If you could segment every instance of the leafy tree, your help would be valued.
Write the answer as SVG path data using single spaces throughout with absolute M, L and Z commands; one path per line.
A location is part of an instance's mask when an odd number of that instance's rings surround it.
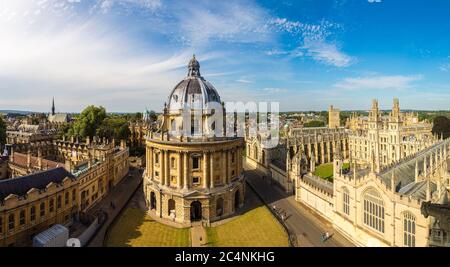
M 76 136 L 84 138 L 89 136 L 91 138 L 97 134 L 97 130 L 102 123 L 106 116 L 106 111 L 104 107 L 98 107 L 91 105 L 84 109 L 75 122 L 72 127 L 68 132 L 70 136 Z
M 313 121 L 308 122 L 303 124 L 303 126 L 307 128 L 312 127 L 324 127 L 325 125 L 326 124 L 322 121 L 313 120 Z
M 114 116 L 110 117 L 107 117 L 98 128 L 97 131 L 97 135 L 102 138 L 104 137 L 109 139 L 113 138 L 117 140 L 127 139 L 131 135 L 131 131 L 129 129 L 127 120 L 123 117 Z
M 6 125 L 2 117 L 0 117 L 0 144 L 5 144 L 6 142 Z
M 439 116 L 435 118 L 433 122 L 433 128 L 432 130 L 433 134 L 437 134 L 440 137 L 442 133 L 443 135 L 443 137 L 446 138 L 450 137 L 450 119 L 447 117 L 443 116 Z

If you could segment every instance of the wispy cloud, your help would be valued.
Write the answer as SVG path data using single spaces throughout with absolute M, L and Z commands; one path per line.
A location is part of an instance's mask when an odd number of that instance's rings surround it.
M 391 76 L 376 76 L 366 77 L 346 78 L 333 85 L 336 88 L 351 90 L 365 90 L 370 89 L 374 90 L 393 89 L 403 89 L 412 87 L 414 82 L 419 81 L 423 79 L 423 75 L 414 75 L 410 76 L 396 75 Z
M 308 57 L 320 63 L 336 67 L 347 67 L 356 62 L 356 58 L 348 55 L 341 50 L 336 43 L 336 41 L 329 40 L 334 31 L 338 30 L 342 27 L 338 24 L 327 21 L 324 20 L 317 24 L 304 23 L 297 21 L 291 21 L 284 18 L 277 18 L 270 21 L 269 25 L 274 25 L 279 31 L 283 31 L 298 38 L 301 45 L 295 49 L 288 51 L 274 49 L 265 53 L 270 56 L 277 55 L 288 55 L 291 57 Z

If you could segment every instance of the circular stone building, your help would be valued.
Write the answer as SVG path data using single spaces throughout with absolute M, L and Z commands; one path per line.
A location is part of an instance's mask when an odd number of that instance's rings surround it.
M 209 107 L 212 102 L 218 105 L 224 111 L 219 95 L 215 88 L 200 75 L 200 66 L 194 55 L 188 66 L 189 71 L 187 77 L 176 85 L 170 94 L 168 102 L 164 108 L 162 123 L 159 130 L 150 132 L 146 138 L 146 170 L 144 174 L 144 191 L 149 211 L 164 220 L 169 220 L 186 226 L 196 221 L 208 223 L 222 219 L 233 214 L 244 203 L 245 187 L 241 155 L 244 144 L 243 138 L 237 137 L 215 137 L 215 123 L 210 120 L 216 112 Z

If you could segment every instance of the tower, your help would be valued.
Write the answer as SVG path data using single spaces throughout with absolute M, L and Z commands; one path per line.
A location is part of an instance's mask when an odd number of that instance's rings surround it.
M 339 128 L 340 126 L 340 110 L 333 107 L 333 105 L 331 105 L 329 109 L 328 116 L 328 126 L 330 129 Z
M 54 97 L 52 100 L 52 106 L 51 111 L 52 109 L 52 115 L 55 115 L 55 108 Z

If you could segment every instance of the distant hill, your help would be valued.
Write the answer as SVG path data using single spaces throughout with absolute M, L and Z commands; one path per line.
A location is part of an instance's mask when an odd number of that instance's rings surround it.
M 35 112 L 29 111 L 13 110 L 0 110 L 0 113 L 3 114 L 13 114 L 24 115 L 28 115 L 33 113 Z

